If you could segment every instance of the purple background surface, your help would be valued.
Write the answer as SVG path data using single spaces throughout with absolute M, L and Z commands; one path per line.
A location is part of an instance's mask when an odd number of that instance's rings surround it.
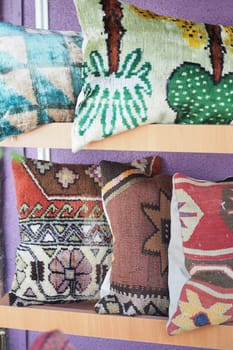
M 132 0 L 128 2 L 155 11 L 160 14 L 168 15 L 178 17 L 210 23 L 220 23 L 228 25 L 232 25 L 233 12 L 233 0 L 214 0 L 210 1 L 204 0 L 178 0 L 174 1 L 166 0 Z M 177 153 L 158 153 L 164 160 L 163 172 L 172 174 L 178 171 L 194 177 L 212 180 L 218 180 L 233 175 L 233 159 L 232 155 L 228 155 Z M 3 198 L 3 229 L 5 242 L 6 262 L 5 274 L 6 278 L 5 285 L 5 292 L 10 289 L 15 267 L 15 255 L 16 247 L 19 241 L 19 234 L 17 220 L 16 201 L 10 164 L 10 155 L 12 148 L 4 150 Z M 99 339 L 75 336 L 70 337 L 75 349 L 86 350 L 99 350 L 97 349 L 107 350 L 111 349 L 118 350 L 168 350 L 195 349 L 193 348 L 188 348 L 145 343 L 129 342 L 105 339 Z M 96 163 L 103 159 L 122 161 L 128 161 L 151 153 L 128 152 L 90 151 L 81 151 L 77 154 L 73 154 L 68 150 L 51 150 L 51 160 L 56 162 L 79 163 Z M 9 21 L 16 24 L 22 24 L 28 27 L 34 27 L 35 23 L 34 8 L 34 0 L 2 0 L 0 4 L 0 21 Z M 49 25 L 51 29 L 71 30 L 80 30 L 75 11 L 74 5 L 72 0 L 49 0 Z M 14 330 L 8 332 L 9 350 L 26 350 L 38 334 L 37 332 L 30 332 Z M 17 149 L 17 151 L 29 157 L 37 157 L 37 153 L 36 149 Z M 221 142 L 221 140 L 216 140 L 216 142 Z

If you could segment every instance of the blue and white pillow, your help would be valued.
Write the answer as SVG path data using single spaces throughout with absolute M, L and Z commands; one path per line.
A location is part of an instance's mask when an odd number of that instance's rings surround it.
M 26 132 L 39 126 L 40 125 L 55 122 L 68 122 L 73 120 L 76 101 L 81 89 L 81 73 L 82 55 L 81 51 L 82 39 L 81 33 L 70 31 L 63 32 L 57 31 L 34 29 L 29 29 L 8 23 L 0 22 L 0 141 L 8 136 L 17 135 Z

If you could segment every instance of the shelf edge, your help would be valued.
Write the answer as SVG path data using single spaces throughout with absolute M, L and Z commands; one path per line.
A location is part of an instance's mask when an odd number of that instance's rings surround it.
M 76 304 L 73 309 L 70 305 L 66 307 L 62 304 L 61 306 L 44 306 L 16 307 L 8 305 L 8 298 L 6 295 L 0 302 L 0 327 L 4 328 L 25 329 L 33 331 L 48 331 L 54 329 L 59 329 L 67 334 L 114 339 L 143 342 L 157 343 L 173 345 L 192 346 L 206 348 L 213 348 L 229 350 L 233 343 L 233 338 L 232 325 L 227 325 L 204 327 L 195 331 L 187 332 L 174 336 L 169 336 L 166 332 L 166 318 L 161 318 L 150 316 L 139 316 L 133 317 L 117 315 L 99 315 L 94 312 L 92 304 L 91 309 L 86 307 L 88 303 L 84 303 L 84 307 L 82 310 L 82 303 Z
M 202 153 L 233 153 L 233 146 L 232 142 L 233 136 L 233 126 L 229 125 L 186 125 L 164 124 L 151 124 L 142 126 L 136 128 L 107 138 L 103 140 L 90 143 L 83 149 L 96 150 L 112 150 L 119 151 L 123 150 L 134 151 L 187 152 Z M 41 126 L 27 133 L 14 137 L 9 137 L 0 143 L 0 147 L 36 147 L 56 148 L 71 149 L 71 133 L 72 123 L 54 123 Z

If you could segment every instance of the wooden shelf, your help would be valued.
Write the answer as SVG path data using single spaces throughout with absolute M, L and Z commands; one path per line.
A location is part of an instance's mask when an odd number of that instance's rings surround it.
M 173 336 L 168 336 L 166 329 L 166 319 L 146 316 L 134 317 L 115 315 L 99 315 L 94 312 L 93 305 L 83 302 L 75 305 L 64 305 L 21 307 L 9 306 L 8 300 L 7 294 L 0 302 L 0 327 L 7 328 L 24 329 L 38 331 L 47 331 L 53 329 L 59 329 L 68 334 L 135 341 L 187 346 L 228 350 L 232 350 L 233 338 L 233 324 L 207 327 Z M 233 128 L 229 126 L 205 125 L 181 125 L 167 124 L 159 125 L 153 124 L 140 127 L 108 138 L 104 140 L 87 145 L 84 149 L 99 150 L 114 150 L 168 152 L 224 153 L 233 154 Z M 17 137 L 12 137 L 0 142 L 1 147 L 22 147 L 71 148 L 71 123 L 55 123 L 40 127 Z
M 233 126 L 229 125 L 186 125 L 164 124 L 154 124 L 137 127 L 138 128 L 122 133 L 97 142 L 94 142 L 85 147 L 85 149 L 108 150 L 149 151 L 174 152 L 229 153 L 233 153 Z M 10 137 L 0 142 L 0 146 L 5 147 L 42 147 L 71 149 L 71 133 L 72 123 L 54 123 L 39 127 L 29 132 L 16 137 Z
M 116 339 L 144 342 L 159 343 L 174 345 L 192 346 L 199 347 L 228 350 L 232 350 L 233 338 L 232 325 L 225 325 L 205 327 L 204 328 L 174 336 L 168 336 L 166 332 L 166 319 L 149 316 L 141 316 L 133 317 L 113 315 L 97 315 L 93 309 L 93 304 L 84 302 L 74 305 L 35 306 L 27 307 L 16 307 L 8 305 L 8 294 L 0 302 L 0 326 L 4 328 L 10 328 L 39 331 L 48 331 L 52 329 L 59 329 L 68 334 L 92 337 L 96 337 Z

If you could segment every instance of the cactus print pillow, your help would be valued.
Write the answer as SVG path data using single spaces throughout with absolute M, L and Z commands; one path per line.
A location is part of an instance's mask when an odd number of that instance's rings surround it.
M 89 0 L 74 0 L 84 37 L 83 90 L 77 104 L 72 139 L 74 152 L 89 142 L 149 123 L 230 124 L 233 118 L 233 62 L 232 35 L 233 27 L 219 26 L 162 16 L 121 1 Z
M 232 200 L 233 182 L 220 182 L 216 183 L 208 181 L 194 179 L 178 173 L 173 176 L 173 185 L 171 209 L 171 238 L 169 246 L 169 293 L 170 297 L 169 318 L 167 325 L 167 331 L 171 335 L 186 331 L 194 330 L 201 327 L 225 323 L 233 321 L 233 278 L 232 273 L 233 251 L 233 221 Z
M 9 136 L 17 135 L 33 129 L 40 125 L 55 122 L 66 122 L 73 121 L 76 101 L 81 89 L 81 72 L 82 54 L 81 50 L 82 40 L 81 34 L 74 32 L 63 32 L 44 30 L 27 29 L 21 26 L 16 26 L 6 22 L 0 24 L 0 141 Z

